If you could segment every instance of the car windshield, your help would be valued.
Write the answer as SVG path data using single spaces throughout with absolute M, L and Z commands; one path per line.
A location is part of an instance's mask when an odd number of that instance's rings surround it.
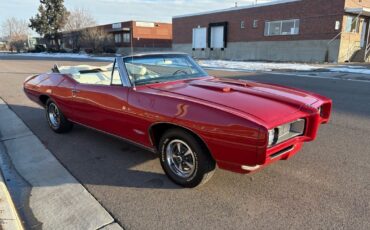
M 186 55 L 180 55 L 174 54 L 172 55 L 152 55 L 135 57 L 128 57 L 124 58 L 124 63 L 131 81 L 135 81 L 135 85 L 141 85 L 185 79 L 203 77 L 208 75 L 193 59 Z

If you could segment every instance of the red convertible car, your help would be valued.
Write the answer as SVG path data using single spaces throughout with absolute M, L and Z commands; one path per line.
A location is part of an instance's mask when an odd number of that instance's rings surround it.
M 160 155 L 160 162 L 167 176 L 176 183 L 185 187 L 194 187 L 204 183 L 211 177 L 216 167 L 239 173 L 248 173 L 259 169 L 275 161 L 287 159 L 299 151 L 304 143 L 315 139 L 319 126 L 329 120 L 332 104 L 331 99 L 312 93 L 281 86 L 209 76 L 190 56 L 180 53 L 148 53 L 116 58 L 113 64 L 102 67 L 87 66 L 59 67 L 55 66 L 52 72 L 29 77 L 24 83 L 24 90 L 28 97 L 45 108 L 47 121 L 51 129 L 58 133 L 69 132 L 75 123 L 101 131 L 131 142 Z

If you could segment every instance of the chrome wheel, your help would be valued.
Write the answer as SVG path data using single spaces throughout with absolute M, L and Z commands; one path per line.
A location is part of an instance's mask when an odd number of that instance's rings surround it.
M 183 178 L 189 178 L 194 172 L 196 168 L 196 158 L 194 153 L 192 149 L 185 142 L 178 139 L 176 139 L 169 142 L 166 148 L 166 161 L 172 172 L 179 176 Z
M 50 103 L 48 109 L 48 116 L 50 124 L 53 127 L 51 128 L 58 129 L 60 126 L 61 119 L 60 115 L 60 112 L 58 108 L 54 103 Z

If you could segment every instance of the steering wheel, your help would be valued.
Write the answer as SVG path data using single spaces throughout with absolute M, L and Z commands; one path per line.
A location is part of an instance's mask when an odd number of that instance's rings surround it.
M 182 69 L 180 69 L 176 71 L 172 74 L 175 75 L 182 74 L 183 75 L 187 75 L 188 73 L 188 72 Z

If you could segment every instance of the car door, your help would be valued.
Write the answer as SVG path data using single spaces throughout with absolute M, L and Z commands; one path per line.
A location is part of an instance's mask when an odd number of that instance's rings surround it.
M 127 125 L 127 109 L 128 105 L 127 102 L 129 87 L 123 86 L 121 79 L 120 74 L 115 62 L 112 69 L 111 75 L 110 84 L 88 83 L 89 84 L 81 83 L 77 84 L 73 91 L 73 99 L 74 109 L 73 116 L 75 122 L 93 128 L 116 135 L 123 137 L 127 136 L 127 129 L 125 128 Z

